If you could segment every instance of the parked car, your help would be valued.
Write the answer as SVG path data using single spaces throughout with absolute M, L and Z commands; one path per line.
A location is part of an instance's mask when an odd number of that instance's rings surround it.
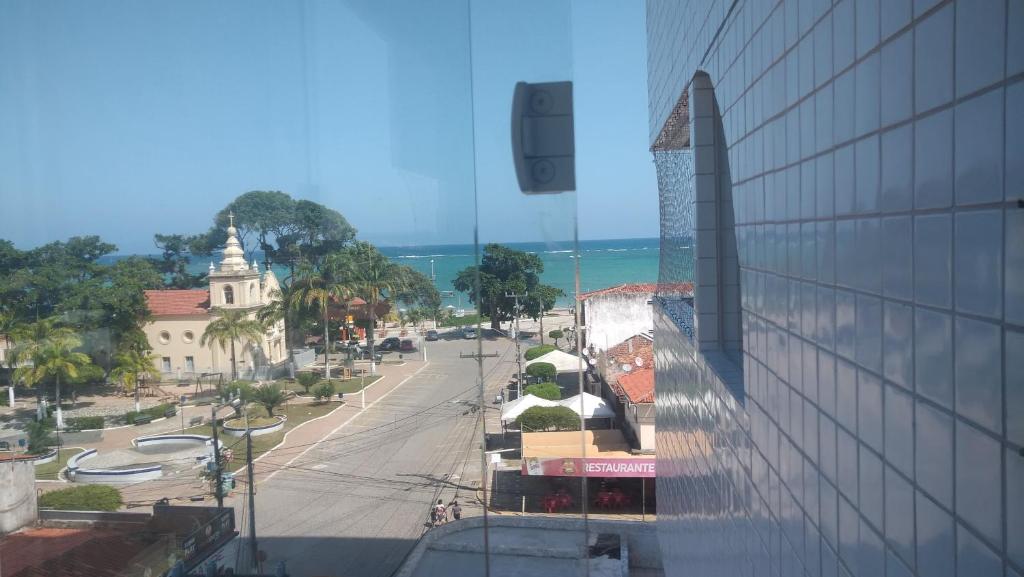
M 413 340 L 409 339 L 404 339 L 400 341 L 399 350 L 403 352 L 409 352 L 415 350 L 415 346 Z
M 383 339 L 377 347 L 379 350 L 386 351 L 391 351 L 398 350 L 400 346 L 400 339 L 397 337 L 388 337 Z
M 463 338 L 468 340 L 469 339 L 477 339 L 477 331 L 475 327 L 465 327 L 463 330 Z
M 370 349 L 362 347 L 353 347 L 353 358 L 355 359 L 370 360 Z M 374 358 L 376 362 L 381 362 L 383 357 L 383 356 L 380 352 L 375 350 L 374 353 Z
M 429 341 L 435 341 L 439 340 L 439 335 L 438 331 L 434 330 L 428 330 L 426 334 L 426 340 Z

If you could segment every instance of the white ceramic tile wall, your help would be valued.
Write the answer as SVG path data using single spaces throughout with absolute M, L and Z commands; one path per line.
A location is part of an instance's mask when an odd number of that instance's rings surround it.
M 649 81 L 652 143 L 697 71 L 708 74 L 717 101 L 729 164 L 740 267 L 744 354 L 742 379 L 732 384 L 696 349 L 666 312 L 656 315 L 660 534 L 668 575 L 1021 576 L 1024 572 L 1024 256 L 1024 94 L 1024 0 L 648 0 Z M 706 122 L 691 127 L 696 142 L 714 127 Z

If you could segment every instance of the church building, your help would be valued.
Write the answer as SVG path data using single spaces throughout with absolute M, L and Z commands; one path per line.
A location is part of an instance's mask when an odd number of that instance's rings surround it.
M 208 325 L 217 318 L 216 309 L 239 309 L 247 311 L 249 318 L 256 318 L 258 311 L 278 298 L 280 285 L 273 271 L 268 270 L 261 274 L 257 263 L 247 264 L 232 218 L 227 232 L 228 236 L 219 268 L 210 263 L 208 289 L 146 290 L 145 295 L 152 318 L 143 328 L 157 358 L 156 364 L 165 379 L 192 378 L 204 373 L 222 373 L 226 381 L 232 373 L 230 345 L 223 349 L 215 342 L 200 346 L 201 338 Z M 288 359 L 288 354 L 283 320 L 269 327 L 260 342 L 244 340 L 236 343 L 237 369 L 239 378 L 267 378 Z

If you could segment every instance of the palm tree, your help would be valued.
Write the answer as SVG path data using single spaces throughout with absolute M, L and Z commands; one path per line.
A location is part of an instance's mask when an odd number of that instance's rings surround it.
M 77 338 L 73 330 L 67 327 L 57 326 L 58 318 L 46 318 L 29 324 L 15 325 L 7 338 L 14 343 L 14 347 L 8 350 L 7 359 L 9 367 L 15 369 L 12 379 L 12 384 L 23 380 L 33 366 L 28 363 L 35 364 L 35 359 L 51 341 L 65 341 Z M 37 404 L 37 418 L 41 420 L 46 417 L 43 407 L 43 392 L 41 388 L 36 388 Z M 19 368 L 24 369 L 19 373 Z
M 31 358 L 32 366 L 22 366 L 15 370 L 15 378 L 29 386 L 34 386 L 51 378 L 55 380 L 56 420 L 57 428 L 62 430 L 63 426 L 61 403 L 61 379 L 69 380 L 77 377 L 79 369 L 89 365 L 91 361 L 87 354 L 73 351 L 82 345 L 80 338 L 72 334 L 48 339 L 41 347 L 37 348 Z
M 139 379 L 147 375 L 154 376 L 159 375 L 159 370 L 155 363 L 158 356 L 134 349 L 127 349 L 115 355 L 115 366 L 110 375 L 121 381 L 123 393 L 128 393 L 137 389 Z M 135 412 L 140 410 L 138 398 L 136 395 Z
M 269 417 L 273 417 L 273 410 L 284 403 L 286 398 L 285 394 L 279 386 L 275 384 L 273 385 L 267 385 L 259 387 L 255 390 L 253 400 L 258 404 L 263 406 L 267 411 Z
M 305 269 L 299 273 L 299 278 L 292 284 L 289 308 L 296 310 L 315 308 L 319 310 L 323 324 L 325 375 L 327 380 L 330 381 L 329 351 L 330 347 L 329 328 L 329 307 L 332 302 L 343 304 L 349 300 L 354 292 L 351 282 L 352 270 L 349 262 L 342 253 L 327 256 L 323 265 L 319 270 Z
M 217 343 L 223 351 L 230 342 L 232 380 L 237 380 L 236 353 L 235 342 L 243 339 L 258 342 L 265 336 L 265 326 L 257 320 L 249 318 L 247 311 L 239 309 L 215 309 L 215 314 L 219 316 L 206 327 L 200 341 L 200 346 Z
M 406 276 L 400 267 L 392 262 L 371 244 L 367 242 L 357 242 L 350 249 L 355 271 L 354 285 L 356 289 L 356 294 L 366 301 L 370 314 L 370 320 L 367 340 L 370 349 L 371 369 L 374 369 L 374 332 L 377 318 L 376 311 L 378 305 L 386 300 L 385 295 L 393 295 L 403 288 Z

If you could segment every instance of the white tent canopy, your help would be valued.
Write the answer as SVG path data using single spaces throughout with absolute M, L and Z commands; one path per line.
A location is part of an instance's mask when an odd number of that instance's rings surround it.
M 582 416 L 585 418 L 615 418 L 615 412 L 603 398 L 585 392 L 569 398 L 561 400 L 558 404 L 568 408 L 581 415 L 581 396 L 582 398 Z
M 515 400 L 505 404 L 502 409 L 501 416 L 501 421 L 513 421 L 529 408 L 538 406 L 545 407 L 554 407 L 560 404 L 557 402 L 541 398 L 531 394 L 527 394 Z
M 569 372 L 578 372 L 581 366 L 579 357 L 564 352 L 559 350 L 554 350 L 524 364 L 524 368 L 533 364 L 543 362 L 552 364 L 555 366 L 558 373 Z M 584 358 L 583 366 L 584 370 L 587 366 L 587 362 Z

